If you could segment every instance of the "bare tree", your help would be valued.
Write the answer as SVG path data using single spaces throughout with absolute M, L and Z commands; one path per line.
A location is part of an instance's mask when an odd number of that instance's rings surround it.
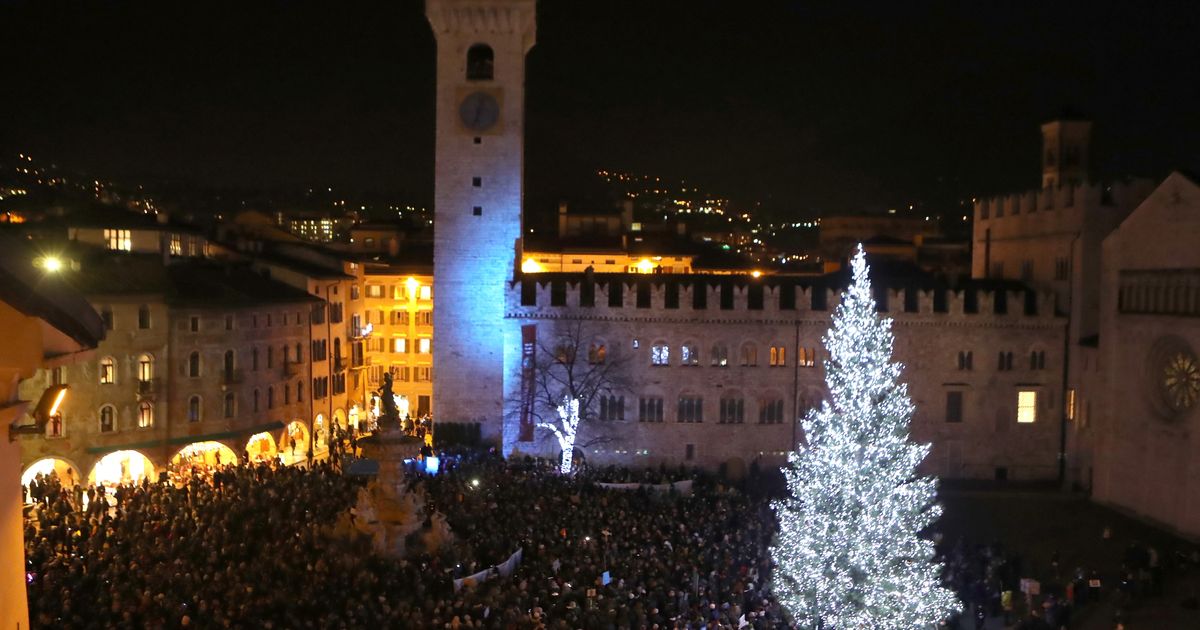
M 562 450 L 560 472 L 567 475 L 573 470 L 573 450 L 615 440 L 613 432 L 604 430 L 602 421 L 622 417 L 623 395 L 630 390 L 626 358 L 595 335 L 583 321 L 560 323 L 536 343 L 534 367 L 529 385 L 521 394 L 522 400 L 517 401 L 516 409 L 526 406 L 534 426 L 552 434 Z

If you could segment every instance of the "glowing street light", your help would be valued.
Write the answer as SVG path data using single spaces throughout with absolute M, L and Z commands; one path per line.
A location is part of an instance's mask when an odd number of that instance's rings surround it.
M 62 260 L 54 256 L 47 256 L 40 259 L 39 264 L 46 272 L 57 272 L 61 270 L 63 266 Z

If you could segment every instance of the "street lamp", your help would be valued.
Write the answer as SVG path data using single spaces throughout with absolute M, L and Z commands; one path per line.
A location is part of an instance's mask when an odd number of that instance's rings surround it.
M 45 256 L 37 261 L 38 266 L 39 266 L 46 271 L 52 273 L 60 271 L 63 266 L 62 260 L 55 256 Z
M 45 426 L 53 416 L 57 414 L 67 392 L 68 386 L 63 384 L 49 386 L 43 393 L 32 414 L 35 423 L 26 425 L 9 425 L 9 438 L 11 443 L 18 435 L 40 434 L 45 430 Z

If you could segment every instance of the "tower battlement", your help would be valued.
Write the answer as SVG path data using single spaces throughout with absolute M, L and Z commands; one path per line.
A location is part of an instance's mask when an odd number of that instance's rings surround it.
M 1065 184 L 1061 186 L 978 199 L 974 204 L 974 216 L 977 223 L 997 221 L 1025 215 L 1066 211 L 1086 212 L 1101 208 L 1132 208 L 1145 198 L 1153 187 L 1152 181 L 1136 179 L 1128 181 L 1106 184 L 1090 182 L 1078 184 Z
M 453 33 L 497 34 L 519 34 L 529 38 L 525 48 L 532 47 L 535 30 L 535 0 L 430 0 L 426 9 L 427 18 L 436 36 Z
M 645 276 L 621 274 L 598 274 L 589 280 L 584 274 L 531 274 L 510 283 L 506 301 L 508 318 L 539 317 L 553 318 L 589 312 L 598 318 L 678 318 L 682 320 L 750 320 L 775 321 L 828 316 L 836 306 L 843 287 L 823 279 L 805 281 L 791 278 L 761 278 L 717 276 Z M 877 284 L 876 296 L 880 312 L 899 317 L 929 315 L 972 316 L 1010 320 L 1047 320 L 1055 318 L 1053 292 L 1036 292 L 1017 283 L 972 282 L 960 287 L 887 285 L 886 279 Z

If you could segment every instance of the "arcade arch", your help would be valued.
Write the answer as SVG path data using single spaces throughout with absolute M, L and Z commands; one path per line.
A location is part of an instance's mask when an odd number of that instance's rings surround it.
M 88 479 L 89 484 L 103 485 L 111 489 L 123 483 L 137 483 L 146 477 L 154 481 L 156 477 L 156 469 L 152 461 L 138 450 L 121 450 L 109 453 L 96 462 L 89 474 Z
M 278 446 L 281 461 L 286 465 L 293 465 L 300 462 L 306 461 L 309 448 L 309 430 L 301 420 L 293 420 L 282 431 Z
M 222 443 L 214 441 L 205 441 L 189 444 L 180 449 L 171 459 L 169 469 L 183 479 L 190 478 L 193 473 L 206 473 L 219 466 L 235 465 L 239 458 L 232 448 Z
M 275 459 L 278 455 L 278 451 L 275 439 L 270 432 L 261 432 L 250 437 L 246 446 L 246 450 L 248 457 L 250 463 L 269 462 Z

